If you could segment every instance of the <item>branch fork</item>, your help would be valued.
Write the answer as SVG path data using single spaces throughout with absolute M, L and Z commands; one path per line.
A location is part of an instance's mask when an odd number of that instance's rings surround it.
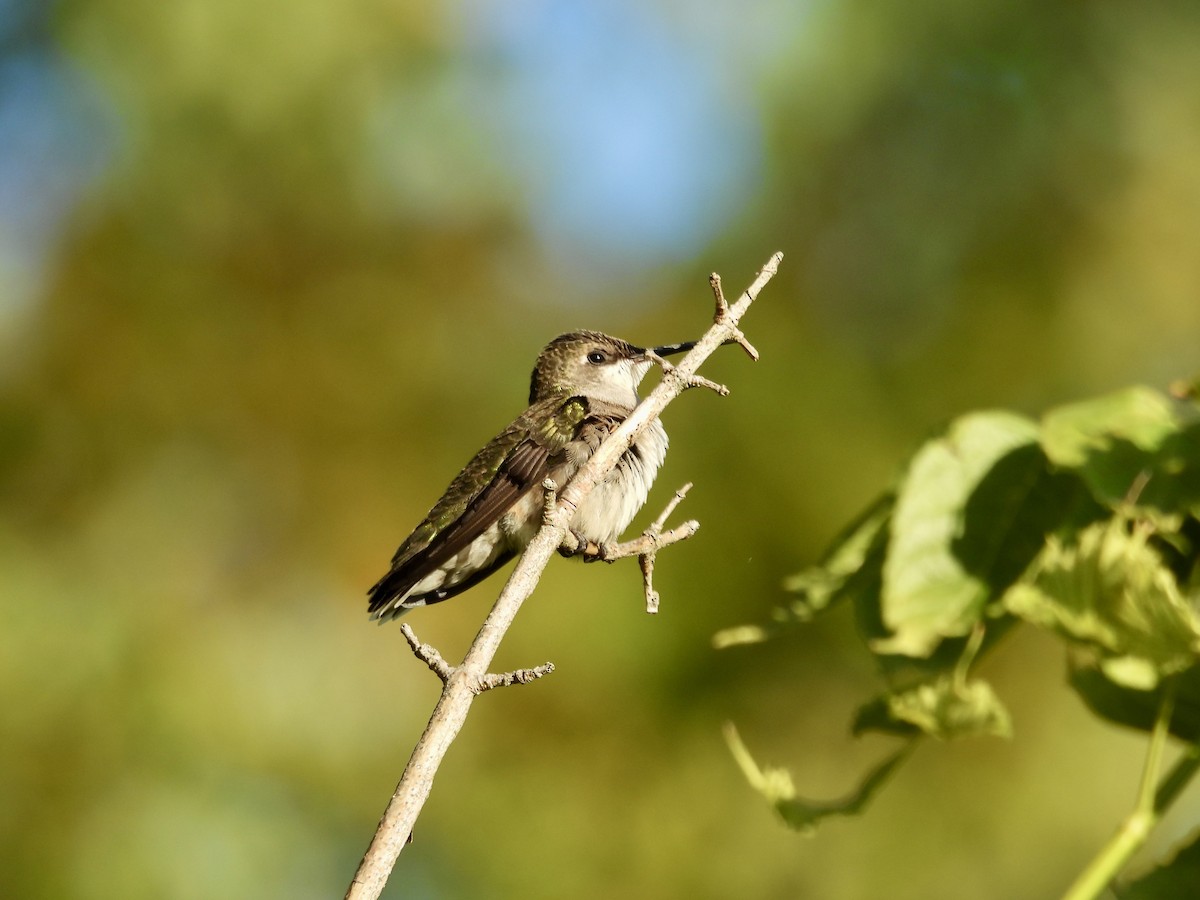
M 737 343 L 752 361 L 759 361 L 760 355 L 756 348 L 750 343 L 741 330 L 737 327 L 736 322 L 731 322 L 731 308 L 724 295 L 721 278 L 718 273 L 714 272 L 709 275 L 710 286 L 714 296 L 715 305 L 714 324 L 726 327 L 730 333 L 724 343 Z M 776 254 L 775 263 L 780 254 Z
M 700 524 L 697 520 L 689 520 L 668 531 L 664 531 L 665 522 L 684 498 L 693 485 L 689 483 L 678 490 L 658 518 L 638 537 L 628 541 L 614 544 L 586 541 L 570 530 L 566 530 L 557 551 L 564 556 L 582 555 L 585 562 L 603 561 L 609 563 L 626 557 L 637 556 L 642 574 L 647 613 L 658 613 L 660 597 L 653 587 L 652 580 L 656 554 L 662 548 L 689 539 L 699 530 Z M 548 488 L 546 503 L 550 503 Z
M 657 551 L 663 547 L 694 535 L 699 528 L 699 521 L 691 520 L 665 534 L 662 530 L 667 519 L 687 494 L 693 485 L 689 482 L 677 491 L 662 513 L 649 527 L 642 537 L 650 546 L 638 555 L 639 565 L 642 574 L 647 614 L 655 614 L 659 611 L 660 596 L 653 586 L 653 574 Z
M 473 679 L 468 674 L 468 688 L 475 696 L 490 689 L 517 684 L 527 684 L 553 672 L 555 668 L 551 661 L 535 667 L 519 669 L 503 673 L 486 673 Z M 429 644 L 420 642 L 410 625 L 405 623 L 401 625 L 401 631 L 416 657 L 426 664 L 430 670 L 434 672 L 446 687 L 459 672 L 466 672 L 462 666 L 453 666 L 447 663 L 436 648 Z
M 713 381 L 697 374 L 679 375 L 677 371 L 677 367 L 650 349 L 646 349 L 643 354 L 662 369 L 665 378 L 673 377 L 679 379 L 685 389 L 697 387 L 703 387 L 711 390 L 721 396 L 728 396 L 730 392 L 727 386 Z

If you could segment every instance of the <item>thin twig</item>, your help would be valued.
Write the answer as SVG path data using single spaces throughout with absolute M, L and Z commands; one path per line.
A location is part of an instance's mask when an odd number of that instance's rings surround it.
M 508 686 L 515 684 L 526 684 L 552 673 L 556 669 L 551 661 L 536 667 L 520 669 L 500 674 L 489 673 L 481 677 L 478 683 L 476 693 L 481 693 L 494 688 Z
M 454 667 L 447 663 L 436 648 L 431 645 L 423 643 L 419 641 L 410 625 L 404 622 L 401 626 L 401 632 L 417 657 L 422 661 L 446 684 L 454 672 Z
M 660 515 L 650 526 L 650 530 L 660 533 L 666 521 L 684 499 L 693 487 L 693 482 L 688 482 L 677 490 Z
M 431 789 L 433 778 L 444 756 L 459 731 L 501 641 L 524 600 L 531 594 L 550 558 L 560 546 L 575 510 L 593 486 L 605 478 L 636 438 L 656 419 L 667 405 L 689 387 L 698 367 L 725 341 L 739 339 L 738 321 L 776 273 L 783 253 L 775 253 L 735 303 L 718 310 L 713 325 L 676 367 L 665 371 L 659 384 L 603 443 L 559 493 L 555 507 L 524 552 L 462 662 L 450 674 L 426 728 L 413 751 L 404 772 L 345 896 L 349 900 L 374 900 L 379 896 Z
M 583 543 L 569 531 L 565 535 L 563 542 L 558 549 L 561 554 L 568 557 L 579 555 L 583 556 L 585 562 L 601 562 L 611 563 L 624 558 L 643 555 L 690 538 L 700 529 L 700 523 L 695 520 L 689 520 L 669 531 L 652 534 L 648 530 L 637 537 L 625 542 L 598 544 L 590 541 Z
M 689 521 L 669 532 L 662 531 L 667 519 L 691 489 L 693 485 L 689 482 L 677 491 L 658 518 L 651 524 L 645 533 L 649 545 L 646 551 L 639 554 L 639 567 L 642 575 L 647 614 L 658 614 L 661 597 L 653 585 L 653 577 L 657 551 L 662 547 L 691 536 L 699 527 L 699 523 L 694 520 Z M 673 536 L 682 533 L 678 538 Z
M 553 672 L 556 667 L 550 662 L 531 668 L 525 668 L 499 674 L 491 673 L 483 675 L 474 685 L 472 689 L 477 694 L 494 688 L 516 684 L 527 684 Z M 417 657 L 422 661 L 437 675 L 444 685 L 448 683 L 458 668 L 448 664 L 435 647 L 419 641 L 410 625 L 404 622 L 401 626 L 401 632 Z
M 586 561 L 604 561 L 610 563 L 622 558 L 644 555 L 691 537 L 699 530 L 699 522 L 690 520 L 666 532 L 662 531 L 666 521 L 693 486 L 690 481 L 677 491 L 656 520 L 639 536 L 626 542 L 611 544 L 582 543 L 568 530 L 559 549 L 565 555 L 583 554 Z
M 554 513 L 558 500 L 557 492 L 558 486 L 554 480 L 550 478 L 546 478 L 542 485 L 544 494 L 543 499 L 543 524 L 547 523 L 553 519 Z
M 728 320 L 730 308 L 724 294 L 720 275 L 714 271 L 709 278 L 710 286 L 714 294 L 715 306 L 714 322 L 723 323 Z M 746 339 L 744 334 L 735 325 L 730 326 L 731 336 L 725 341 L 739 344 L 752 361 L 756 361 L 760 358 L 758 350 Z
M 695 520 L 689 520 L 666 532 L 659 531 L 651 533 L 649 529 L 641 535 L 629 541 L 606 546 L 604 560 L 610 562 L 623 558 L 652 554 L 662 548 L 691 538 L 700 529 L 700 523 Z
M 643 580 L 643 589 L 646 602 L 645 607 L 647 614 L 655 615 L 659 612 L 661 597 L 658 591 L 654 588 L 653 581 L 654 568 L 656 560 L 656 550 L 638 556 L 639 566 Z
M 709 389 L 722 396 L 728 396 L 730 392 L 727 386 L 717 383 L 697 374 L 693 374 L 685 378 L 686 388 L 703 387 Z M 646 357 L 656 364 L 666 373 L 674 371 L 676 367 L 668 361 L 651 350 L 647 348 L 644 353 Z

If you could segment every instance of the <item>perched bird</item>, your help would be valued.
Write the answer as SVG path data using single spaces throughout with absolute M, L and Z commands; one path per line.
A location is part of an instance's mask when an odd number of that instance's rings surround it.
M 440 602 L 478 583 L 524 549 L 541 525 L 544 480 L 549 477 L 562 487 L 638 404 L 637 387 L 652 363 L 644 349 L 596 331 L 576 331 L 558 336 L 541 351 L 532 374 L 528 408 L 472 458 L 394 556 L 388 573 L 369 591 L 371 617 L 385 621 L 399 616 L 411 608 Z M 599 545 L 615 541 L 642 507 L 667 450 L 668 438 L 657 420 L 644 431 L 605 480 L 595 485 L 579 506 L 569 525 L 576 538 Z M 660 357 L 684 351 L 695 345 L 691 342 L 653 348 Z

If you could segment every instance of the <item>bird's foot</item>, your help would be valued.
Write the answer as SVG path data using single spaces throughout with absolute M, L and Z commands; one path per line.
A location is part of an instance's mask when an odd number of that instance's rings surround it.
M 562 540 L 558 548 L 559 554 L 566 558 L 568 558 L 585 553 L 587 545 L 589 542 L 574 530 L 568 529 L 565 532 Z
M 582 552 L 586 563 L 601 561 L 612 564 L 617 558 L 614 552 L 614 545 L 604 542 L 600 543 L 588 541 Z
M 564 557 L 582 556 L 585 562 L 593 562 L 600 561 L 611 562 L 615 561 L 612 551 L 612 545 L 605 543 L 598 543 L 591 540 L 582 534 L 574 530 L 567 530 L 557 551 Z

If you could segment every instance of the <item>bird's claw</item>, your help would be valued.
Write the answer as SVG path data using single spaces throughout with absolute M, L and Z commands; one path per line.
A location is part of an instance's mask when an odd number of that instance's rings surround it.
M 600 561 L 611 562 L 615 561 L 611 545 L 607 543 L 598 543 L 589 539 L 577 531 L 570 529 L 564 535 L 563 539 L 558 548 L 560 555 L 568 558 L 578 555 L 583 556 L 585 562 L 593 562 Z

